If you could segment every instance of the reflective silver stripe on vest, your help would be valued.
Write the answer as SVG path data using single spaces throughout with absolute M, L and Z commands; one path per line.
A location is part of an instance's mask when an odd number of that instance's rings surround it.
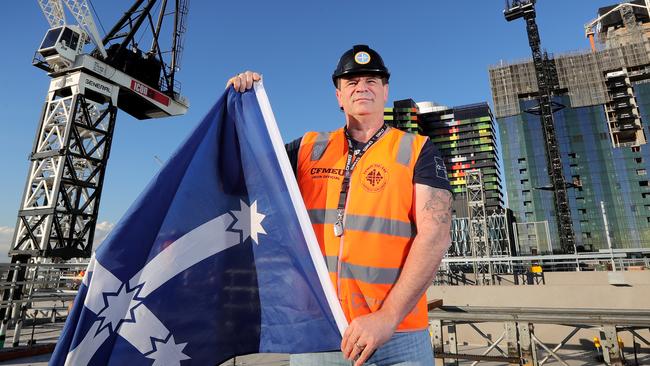
M 345 279 L 353 279 L 362 281 L 371 284 L 393 284 L 397 281 L 401 269 L 393 268 L 369 267 L 342 262 L 340 278 Z M 325 259 L 327 266 L 329 272 L 335 273 L 338 269 L 338 256 L 326 256 Z
M 329 272 L 333 272 L 333 273 L 337 272 L 338 262 L 338 257 L 336 256 L 325 256 L 325 261 Z
M 312 224 L 333 224 L 336 220 L 337 213 L 335 209 L 309 209 L 308 212 Z
M 371 284 L 394 284 L 397 280 L 400 273 L 400 270 L 396 268 L 391 268 L 369 267 L 351 264 L 342 261 L 341 268 L 340 278 L 347 279 L 353 279 L 362 281 Z
M 329 132 L 318 132 L 314 143 L 312 148 L 311 157 L 311 161 L 316 161 L 321 159 L 329 141 Z
M 416 229 L 414 224 L 406 222 L 384 218 L 359 215 L 353 215 L 347 214 L 345 221 L 344 229 L 391 235 L 401 237 L 410 238 L 414 237 L 416 233 Z M 312 224 L 333 224 L 336 220 L 336 209 L 312 209 L 308 211 Z
M 414 138 L 415 140 L 415 135 L 410 133 L 405 133 L 402 137 L 400 141 L 396 161 L 405 166 L 409 165 L 411 158 L 413 149 L 412 149 Z

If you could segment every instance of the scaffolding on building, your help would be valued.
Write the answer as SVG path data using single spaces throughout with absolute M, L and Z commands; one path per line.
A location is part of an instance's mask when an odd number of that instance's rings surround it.
M 567 92 L 572 107 L 580 107 L 604 104 L 611 100 L 607 92 L 605 75 L 609 72 L 616 71 L 626 68 L 631 71 L 631 76 L 638 76 L 642 74 L 650 74 L 650 42 L 646 35 L 650 27 L 637 25 L 630 28 L 611 28 L 605 33 L 601 33 L 599 39 L 600 49 L 595 52 L 587 51 L 575 51 L 555 56 L 549 61 L 554 63 L 557 73 L 558 82 L 557 89 Z M 497 119 L 521 114 L 520 100 L 531 99 L 538 93 L 534 65 L 531 59 L 523 61 L 518 61 L 510 63 L 502 62 L 489 68 L 489 72 L 492 95 L 494 103 L 494 112 Z
M 532 60 L 509 63 L 502 62 L 498 65 L 490 66 L 489 72 L 492 95 L 495 109 L 495 116 L 498 118 L 516 115 L 521 113 L 519 101 L 522 96 L 527 95 L 531 97 L 538 92 L 538 87 L 535 74 L 535 69 Z
M 559 87 L 566 90 L 572 107 L 579 107 L 603 104 L 607 102 L 607 93 L 605 83 L 599 65 L 599 54 L 580 52 L 576 53 L 566 54 L 555 59 L 558 76 Z

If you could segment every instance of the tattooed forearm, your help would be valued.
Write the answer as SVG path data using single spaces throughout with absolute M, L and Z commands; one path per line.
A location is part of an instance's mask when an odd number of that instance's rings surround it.
M 451 221 L 452 211 L 452 202 L 453 200 L 451 192 L 447 191 L 447 190 L 431 188 L 432 197 L 424 204 L 424 211 L 430 214 L 432 219 L 439 224 L 446 224 Z

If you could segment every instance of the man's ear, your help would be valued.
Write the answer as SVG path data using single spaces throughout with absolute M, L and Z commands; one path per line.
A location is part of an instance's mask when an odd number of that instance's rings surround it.
M 341 91 L 337 88 L 336 90 L 335 88 L 335 93 L 339 106 L 342 110 L 343 107 L 343 104 L 341 98 Z
M 389 87 L 388 83 L 387 83 L 383 85 L 384 87 L 384 104 L 388 101 Z

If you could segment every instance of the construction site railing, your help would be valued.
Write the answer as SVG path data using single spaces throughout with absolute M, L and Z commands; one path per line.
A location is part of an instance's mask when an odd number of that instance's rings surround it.
M 11 263 L 0 264 L 0 286 L 3 296 L 0 302 L 0 318 L 2 322 L 0 329 L 0 348 L 4 347 L 8 327 L 14 327 L 12 346 L 17 347 L 20 342 L 21 332 L 24 325 L 34 327 L 37 323 L 52 322 L 65 319 L 82 279 L 82 272 L 87 268 L 87 263 Z M 33 337 L 26 343 L 34 344 Z
M 537 308 L 505 307 L 442 306 L 429 311 L 430 327 L 436 358 L 443 359 L 443 365 L 458 365 L 458 359 L 473 360 L 473 366 L 482 361 L 499 362 L 521 365 L 541 366 L 552 358 L 564 365 L 569 365 L 557 351 L 565 346 L 580 329 L 596 329 L 599 334 L 598 341 L 602 350 L 603 361 L 609 365 L 620 366 L 624 365 L 624 356 L 620 346 L 619 332 L 630 332 L 645 345 L 650 346 L 650 342 L 637 333 L 638 329 L 650 329 L 650 310 L 589 309 Z M 459 353 L 457 326 L 465 323 L 488 343 L 487 349 L 480 354 Z M 564 339 L 552 348 L 543 342 L 535 333 L 534 328 L 535 324 L 556 324 L 573 328 Z M 483 322 L 503 324 L 503 333 L 494 341 L 480 329 L 476 325 Z M 634 347 L 635 358 L 637 349 L 635 340 Z

